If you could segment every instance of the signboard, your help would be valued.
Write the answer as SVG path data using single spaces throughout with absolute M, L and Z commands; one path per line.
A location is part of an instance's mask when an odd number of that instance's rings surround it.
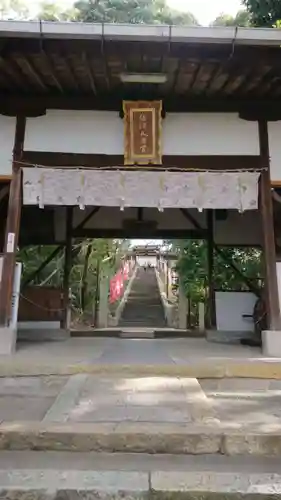
M 162 101 L 123 101 L 124 119 L 124 128 L 125 140 L 124 165 L 132 165 L 136 164 L 140 165 L 149 164 L 162 164 L 161 143 L 162 109 Z

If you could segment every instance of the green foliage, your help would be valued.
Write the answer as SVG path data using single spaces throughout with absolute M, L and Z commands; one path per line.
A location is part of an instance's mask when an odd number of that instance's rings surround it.
M 214 287 L 221 290 L 247 290 L 248 288 L 239 275 L 234 270 L 228 262 L 232 262 L 243 275 L 252 281 L 255 286 L 258 286 L 258 282 L 261 278 L 262 274 L 261 259 L 261 253 L 258 249 L 250 248 L 243 249 L 239 248 L 221 248 L 222 256 L 215 252 L 214 257 Z M 187 296 L 190 296 L 195 303 L 204 299 L 207 277 L 207 245 L 205 241 L 197 240 L 176 240 L 167 242 L 178 255 L 177 268 L 180 277 L 183 283 Z
M 91 314 L 97 297 L 99 274 L 102 267 L 106 265 L 108 274 L 113 275 L 120 266 L 122 258 L 129 247 L 129 240 L 92 239 L 81 242 L 74 242 L 72 256 L 72 268 L 70 274 L 70 287 L 72 292 L 73 306 L 76 311 L 81 313 L 88 312 Z M 18 258 L 23 264 L 23 270 L 22 281 L 24 282 L 33 272 L 37 270 L 40 266 L 57 247 L 55 246 L 32 246 L 23 248 L 19 253 Z M 49 286 L 62 287 L 63 283 L 64 263 L 64 253 L 62 251 L 54 258 L 34 280 L 32 284 Z
M 193 24 L 198 24 L 195 18 L 192 14 L 177 11 L 168 7 L 165 0 L 80 0 L 75 3 L 75 7 L 78 12 L 77 19 L 84 22 L 97 22 L 126 23 L 135 24 L 139 23 L 148 24 Z
M 40 8 L 38 15 L 38 18 L 45 21 L 75 21 L 78 13 L 75 8 L 71 8 L 66 10 L 62 9 L 59 3 L 52 1 L 46 0 L 41 3 Z
M 211 26 L 223 26 L 232 27 L 236 26 L 241 27 L 246 27 L 250 26 L 251 22 L 250 13 L 245 10 L 241 10 L 234 16 L 224 13 L 220 14 L 211 24 Z
M 281 17 L 281 4 L 280 0 L 243 0 L 243 2 L 251 16 L 251 21 L 253 25 L 258 27 L 263 26 L 268 27 L 272 27 L 277 24 Z
M 29 10 L 27 4 L 24 0 L 0 0 L 0 18 L 1 20 L 26 19 L 29 17 Z

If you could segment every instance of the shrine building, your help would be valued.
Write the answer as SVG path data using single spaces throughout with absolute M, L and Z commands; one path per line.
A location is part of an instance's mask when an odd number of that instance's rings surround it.
M 72 238 L 95 238 L 206 239 L 208 243 L 208 286 L 211 326 L 217 328 L 213 278 L 214 251 L 224 246 L 262 247 L 264 260 L 264 295 L 267 323 L 262 337 L 264 354 L 281 357 L 281 264 L 278 260 L 281 254 L 281 199 L 278 190 L 281 185 L 281 88 L 280 61 L 281 30 L 269 29 L 64 23 L 2 21 L 0 28 L 1 47 L 0 66 L 0 206 L 1 213 L 0 250 L 3 254 L 0 298 L 0 353 L 10 353 L 15 346 L 16 330 L 10 323 L 17 248 L 27 245 L 59 245 L 65 249 L 64 315 L 67 309 Z M 251 290 L 259 296 L 260 291 L 253 286 Z

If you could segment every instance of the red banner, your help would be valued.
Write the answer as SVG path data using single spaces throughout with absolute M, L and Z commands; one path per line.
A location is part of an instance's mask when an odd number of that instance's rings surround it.
M 124 281 L 127 281 L 129 278 L 129 264 L 127 263 L 126 262 L 123 268 L 123 275 Z
M 122 271 L 119 271 L 110 281 L 110 302 L 112 303 L 120 299 L 120 298 L 123 294 L 124 284 L 123 279 L 123 275 Z

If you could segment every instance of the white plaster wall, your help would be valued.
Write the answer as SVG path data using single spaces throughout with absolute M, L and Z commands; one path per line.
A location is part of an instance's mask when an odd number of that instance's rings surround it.
M 16 117 L 8 117 L 0 115 L 0 175 L 3 176 L 7 175 L 8 176 L 12 174 L 12 162 L 14 142 L 15 135 L 16 121 Z
M 224 292 L 216 291 L 215 294 L 216 312 L 217 326 L 217 330 L 222 331 L 236 331 L 247 332 L 245 331 L 254 332 L 254 323 L 252 318 L 243 318 L 243 314 L 252 315 L 255 303 L 257 299 L 253 293 L 249 292 Z
M 25 142 L 25 150 L 78 153 L 93 154 L 97 153 L 102 154 L 122 154 L 124 141 L 123 136 L 123 124 L 117 112 L 83 111 L 48 111 L 46 115 L 41 117 L 27 119 Z
M 167 155 L 259 155 L 258 126 L 256 122 L 248 122 L 241 120 L 237 114 L 210 113 L 176 114 L 170 113 L 163 123 L 163 153 Z
M 268 122 L 268 133 L 269 143 L 270 165 L 270 173 L 271 181 L 281 181 L 281 120 L 276 122 Z
M 26 127 L 25 150 L 78 153 L 97 154 L 117 154 L 122 155 L 124 151 L 124 142 L 123 123 L 117 112 L 87 111 L 65 111 L 49 110 L 45 116 L 28 119 Z M 163 127 L 162 146 L 164 155 L 259 155 L 259 144 L 257 123 L 240 120 L 237 114 L 233 114 L 169 113 L 163 121 Z

